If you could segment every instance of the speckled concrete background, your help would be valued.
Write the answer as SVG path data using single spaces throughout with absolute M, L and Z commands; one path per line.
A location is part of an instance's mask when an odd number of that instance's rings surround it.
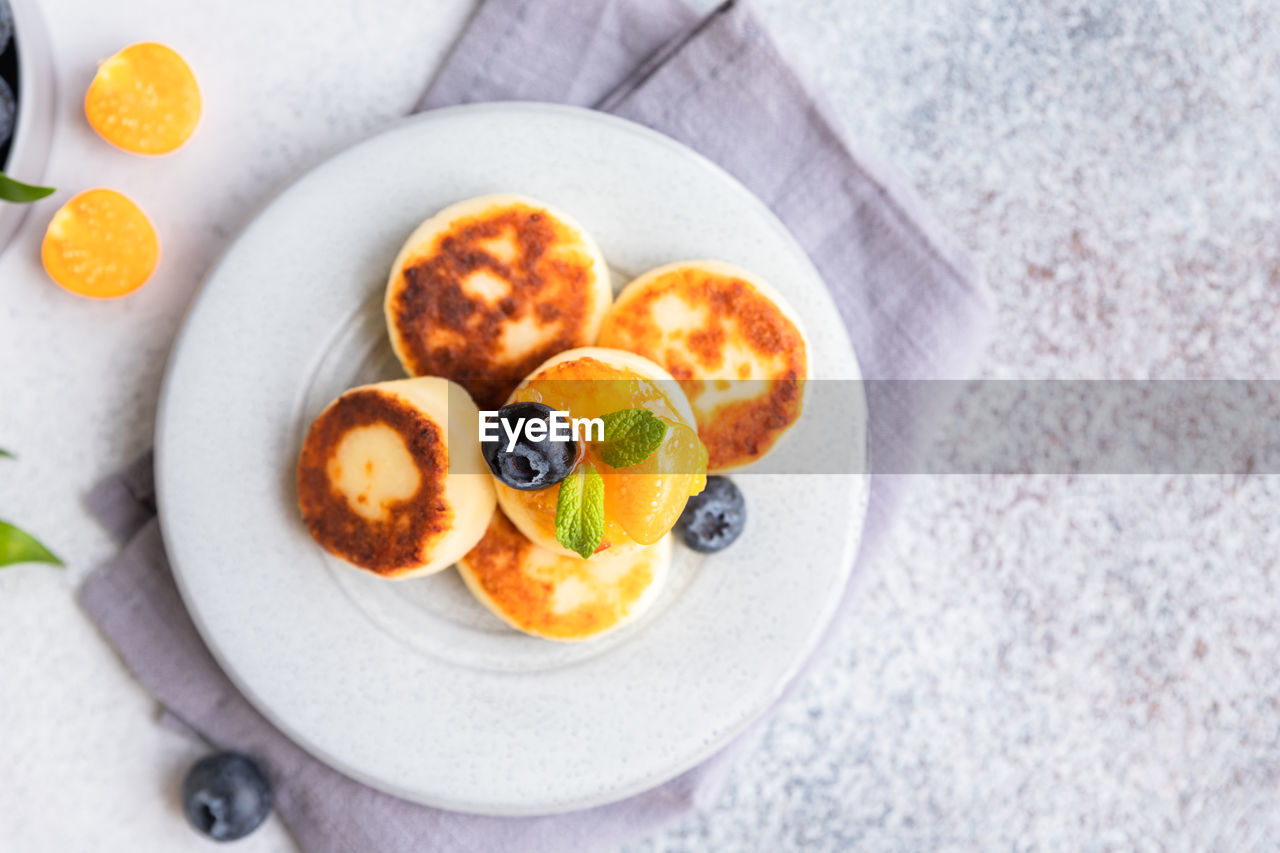
M 1280 589 L 1276 575 L 1280 482 L 1271 477 L 973 477 L 919 477 L 891 544 L 871 571 L 832 656 L 741 761 L 716 808 L 629 850 L 1276 850 L 1280 845 Z M 1003 378 L 1274 378 L 1280 374 L 1280 5 L 1269 2 L 839 2 L 800 4 L 772 0 L 757 3 L 784 48 L 807 65 L 853 130 L 903 168 L 941 218 L 982 258 L 999 306 L 997 330 L 980 375 Z

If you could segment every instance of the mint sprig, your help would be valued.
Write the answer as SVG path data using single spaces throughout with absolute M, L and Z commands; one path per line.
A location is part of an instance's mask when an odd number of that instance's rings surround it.
M 557 542 L 586 559 L 596 551 L 603 537 L 604 523 L 604 482 L 602 476 L 590 462 L 584 462 L 560 483 L 555 521 Z
M 662 444 L 668 429 L 668 424 L 646 409 L 635 408 L 612 412 L 603 416 L 604 428 L 603 442 L 594 442 L 594 448 L 602 461 L 614 468 L 626 468 L 644 461 Z
M 16 203 L 30 203 L 46 197 L 55 192 L 55 188 L 30 185 L 10 178 L 0 171 L 0 200 Z
M 62 561 L 48 550 L 45 546 L 28 533 L 0 519 L 0 567 L 31 562 L 41 562 L 62 566 Z
M 559 483 L 555 523 L 557 542 L 586 559 L 595 553 L 603 538 L 604 522 L 604 479 L 592 463 L 584 462 Z M 667 434 L 668 424 L 647 410 L 637 408 L 616 411 L 602 416 L 604 427 L 602 440 L 592 442 L 592 446 L 601 461 L 613 468 L 626 468 L 643 462 L 660 447 Z
M 62 561 L 31 535 L 7 522 L 0 520 L 0 568 L 21 563 L 42 562 L 62 566 Z M 0 458 L 15 458 L 13 454 L 0 448 Z

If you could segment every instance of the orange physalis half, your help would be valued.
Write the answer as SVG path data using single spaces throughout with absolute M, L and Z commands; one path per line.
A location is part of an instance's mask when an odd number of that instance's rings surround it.
M 146 282 L 156 267 L 160 250 L 157 234 L 149 218 L 133 201 L 112 189 L 90 189 L 74 197 L 55 213 L 46 231 L 41 252 L 44 267 L 52 279 L 63 288 L 83 296 L 106 299 L 127 295 Z
M 86 93 L 84 107 L 89 125 L 109 143 L 131 153 L 153 155 L 169 153 L 183 145 L 196 129 L 202 110 L 201 95 L 193 73 L 181 56 L 165 45 L 154 43 L 139 43 L 127 47 L 101 63 Z

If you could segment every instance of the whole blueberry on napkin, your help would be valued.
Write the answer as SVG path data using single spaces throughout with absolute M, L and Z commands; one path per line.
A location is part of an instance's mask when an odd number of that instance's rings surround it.
M 216 841 L 233 841 L 250 834 L 265 820 L 271 809 L 272 797 L 269 784 L 257 765 L 247 756 L 231 751 L 208 756 L 196 763 L 188 773 L 183 783 L 182 796 L 185 815 L 192 826 Z

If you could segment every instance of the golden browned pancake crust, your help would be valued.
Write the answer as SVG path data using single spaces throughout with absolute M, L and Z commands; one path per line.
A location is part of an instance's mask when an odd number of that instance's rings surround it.
M 312 537 L 330 553 L 381 576 L 394 576 L 421 564 L 425 544 L 450 527 L 454 513 L 444 501 L 444 480 L 448 466 L 445 441 L 438 426 L 412 407 L 390 395 L 371 390 L 357 390 L 344 395 L 318 417 L 307 434 L 297 466 L 297 487 L 301 512 Z M 331 488 L 328 472 L 329 461 L 345 434 L 354 429 L 377 424 L 389 426 L 401 436 L 420 474 L 420 486 L 412 496 L 394 505 L 384 521 L 370 519 L 353 512 L 345 497 Z
M 560 613 L 554 611 L 555 582 L 535 577 L 523 570 L 528 552 L 536 547 L 499 510 L 493 517 L 484 537 L 462 560 L 472 577 L 509 621 L 527 631 L 546 637 L 573 639 L 589 636 L 616 625 L 642 596 L 653 580 L 654 568 L 649 559 L 639 560 L 620 578 L 608 584 L 615 595 Z M 590 561 L 556 555 L 557 581 L 572 574 L 595 586 L 591 579 L 592 565 Z
M 728 403 L 717 409 L 713 422 L 705 426 L 699 425 L 698 434 L 708 451 L 708 470 L 713 471 L 731 467 L 757 459 L 769 450 L 778 439 L 779 434 L 798 419 L 802 406 L 801 381 L 793 377 L 768 382 L 768 395 L 753 400 Z M 705 380 L 681 380 L 689 395 L 696 395 Z
M 402 336 L 405 365 L 413 375 L 436 375 L 451 379 L 466 387 L 481 409 L 497 409 L 520 380 L 553 354 L 588 342 L 580 338 L 594 305 L 592 257 L 586 252 L 565 250 L 580 239 L 569 227 L 537 208 L 513 203 L 495 211 L 457 220 L 428 250 L 404 264 L 402 287 L 397 291 L 388 312 Z M 537 348 L 514 361 L 499 358 L 500 336 L 507 323 L 532 320 L 549 336 Z M 510 285 L 510 293 L 493 302 L 485 302 L 464 291 L 463 283 L 467 276 L 483 269 Z M 486 250 L 483 243 L 513 233 L 517 256 L 508 263 Z
M 717 409 L 714 417 L 698 424 L 699 436 L 708 449 L 708 470 L 730 467 L 759 457 L 777 440 L 779 432 L 799 418 L 803 402 L 801 384 L 808 372 L 805 339 L 793 323 L 773 302 L 744 280 L 687 265 L 665 274 L 609 313 L 601 330 L 600 345 L 622 348 L 644 356 L 665 367 L 681 384 L 691 402 L 707 387 L 725 379 L 700 379 L 723 369 L 726 340 L 780 363 L 768 376 L 738 375 L 736 379 L 765 379 L 765 393 L 753 399 L 728 403 Z M 681 350 L 666 346 L 664 333 L 654 316 L 654 303 L 673 294 L 688 304 L 705 307 L 705 325 L 684 337 Z

